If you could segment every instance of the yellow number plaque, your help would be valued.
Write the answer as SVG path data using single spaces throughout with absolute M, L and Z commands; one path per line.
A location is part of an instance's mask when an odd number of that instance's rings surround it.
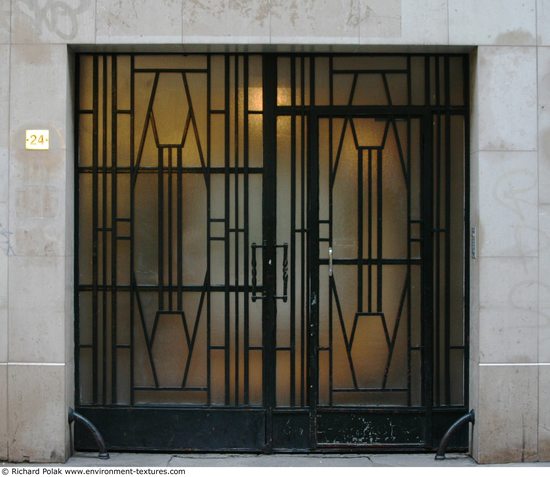
M 49 130 L 26 130 L 26 141 L 25 148 L 28 150 L 49 150 Z

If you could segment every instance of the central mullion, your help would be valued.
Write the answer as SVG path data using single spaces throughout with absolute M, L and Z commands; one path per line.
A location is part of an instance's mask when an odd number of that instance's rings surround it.
M 263 84 L 263 152 L 264 158 L 262 230 L 263 234 L 263 301 L 262 310 L 263 322 L 262 326 L 263 338 L 263 398 L 266 418 L 265 423 L 265 451 L 270 452 L 273 447 L 273 431 L 272 416 L 276 401 L 275 391 L 276 363 L 276 249 L 277 186 L 276 177 L 277 170 L 276 157 L 276 118 L 275 113 L 277 97 L 277 61 L 275 55 L 265 55 L 262 62 Z

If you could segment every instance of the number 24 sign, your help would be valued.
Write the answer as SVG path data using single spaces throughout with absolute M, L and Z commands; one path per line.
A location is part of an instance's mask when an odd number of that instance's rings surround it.
M 26 130 L 26 137 L 25 148 L 32 150 L 49 150 L 49 130 Z

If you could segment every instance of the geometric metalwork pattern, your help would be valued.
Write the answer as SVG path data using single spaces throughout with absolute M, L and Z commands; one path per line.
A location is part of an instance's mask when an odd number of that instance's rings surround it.
M 468 206 L 468 57 L 456 54 L 96 54 L 77 55 L 76 162 L 76 360 L 77 407 L 100 413 L 105 409 L 135 411 L 173 409 L 176 416 L 202 413 L 205 437 L 217 425 L 230 422 L 235 437 L 246 422 L 250 429 L 241 446 L 232 447 L 232 438 L 220 439 L 210 447 L 224 450 L 293 448 L 292 439 L 305 449 L 349 442 L 372 443 L 363 423 L 367 412 L 389 409 L 415 429 L 410 435 L 429 446 L 436 408 L 457 412 L 466 406 L 468 347 L 467 228 Z M 347 436 L 332 425 L 341 418 L 355 429 Z M 379 433 L 386 417 L 371 421 Z M 116 414 L 121 424 L 135 414 Z M 379 442 L 396 444 L 389 433 Z

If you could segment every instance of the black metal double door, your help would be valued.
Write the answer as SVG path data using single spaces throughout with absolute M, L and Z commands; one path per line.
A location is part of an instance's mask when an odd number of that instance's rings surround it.
M 292 58 L 285 73 L 285 59 L 272 56 L 216 55 L 177 57 L 82 56 L 81 70 L 94 73 L 82 84 L 79 111 L 79 314 L 76 409 L 97 424 L 112 450 L 213 451 L 309 451 L 333 449 L 431 449 L 447 425 L 464 411 L 462 361 L 464 354 L 461 253 L 463 193 L 460 189 L 465 138 L 460 109 L 433 105 L 428 87 L 420 104 L 410 83 L 406 102 L 394 81 L 420 64 L 437 69 L 445 64 L 431 58 L 406 59 L 407 69 L 340 69 L 330 61 L 347 63 L 346 57 L 318 61 L 328 67 L 329 79 L 309 74 L 309 93 L 303 68 L 315 58 Z M 79 450 L 94 446 L 78 427 L 74 441 Z M 449 291 L 451 271 L 456 270 L 453 291 Z M 118 75 L 129 88 L 116 88 Z M 446 92 L 446 105 L 454 97 Z
M 314 108 L 299 117 L 274 107 L 271 114 L 264 114 L 264 165 L 262 173 L 262 240 L 250 243 L 247 267 L 250 281 L 245 286 L 250 307 L 261 308 L 261 343 L 254 343 L 252 318 L 245 323 L 246 373 L 235 381 L 236 367 L 228 364 L 236 348 L 218 350 L 224 356 L 225 384 L 209 376 L 207 386 L 224 390 L 217 402 L 213 391 L 209 406 L 152 402 L 127 407 L 81 408 L 82 412 L 99 425 L 112 449 L 230 451 L 310 451 L 390 448 L 421 449 L 433 447 L 432 429 L 444 426 L 454 415 L 444 414 L 434 425 L 431 407 L 431 372 L 429 354 L 420 352 L 430 340 L 430 284 L 429 237 L 431 184 L 429 139 L 424 134 L 427 117 L 361 108 Z M 252 392 L 257 383 L 251 370 L 261 366 L 261 392 Z M 81 431 L 77 438 L 80 449 L 93 445 Z M 220 324 L 221 330 L 212 329 L 211 335 L 232 331 Z M 156 374 L 162 373 L 163 356 Z

